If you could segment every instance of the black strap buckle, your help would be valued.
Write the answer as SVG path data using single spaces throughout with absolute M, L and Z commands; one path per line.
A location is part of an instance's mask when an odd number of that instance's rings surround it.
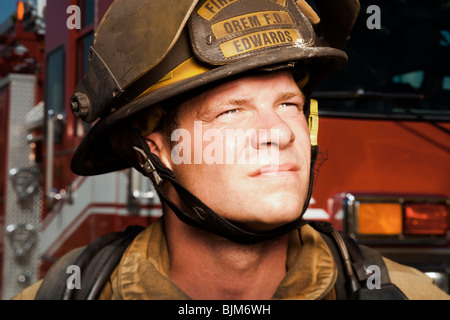
M 155 167 L 148 156 L 146 154 L 143 150 L 133 145 L 133 149 L 140 154 L 139 161 L 140 165 L 143 169 L 145 172 L 150 173 L 153 175 L 154 181 L 158 187 L 163 181 L 163 180 L 158 173 Z

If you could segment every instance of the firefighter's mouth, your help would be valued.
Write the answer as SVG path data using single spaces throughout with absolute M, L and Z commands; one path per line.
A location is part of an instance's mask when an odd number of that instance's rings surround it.
M 265 166 L 259 168 L 250 174 L 251 177 L 277 177 L 296 176 L 300 168 L 299 169 L 298 165 L 289 163 L 285 163 L 285 164 L 276 165 L 278 164 L 272 164 Z

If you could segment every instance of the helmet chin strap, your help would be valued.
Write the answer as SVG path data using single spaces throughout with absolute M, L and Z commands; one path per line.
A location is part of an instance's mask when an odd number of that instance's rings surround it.
M 166 204 L 167 204 L 180 220 L 189 225 L 212 233 L 223 237 L 240 244 L 252 244 L 276 238 L 301 227 L 309 222 L 301 218 L 308 207 L 312 192 L 314 177 L 314 166 L 317 156 L 318 150 L 318 146 L 312 146 L 311 159 L 311 165 L 309 187 L 307 195 L 301 215 L 295 220 L 275 229 L 267 231 L 248 230 L 229 220 L 224 219 L 205 204 L 176 180 L 173 172 L 163 165 L 159 158 L 151 152 L 145 140 L 140 135 L 136 134 L 133 139 L 134 148 L 143 174 L 151 179 L 160 198 Z M 193 212 L 186 212 L 170 200 L 162 189 L 162 181 L 168 181 L 175 189 L 185 206 Z

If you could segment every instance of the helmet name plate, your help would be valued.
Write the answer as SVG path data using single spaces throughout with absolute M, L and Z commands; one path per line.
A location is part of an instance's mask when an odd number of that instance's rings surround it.
M 189 22 L 189 27 L 194 55 L 201 61 L 210 65 L 223 65 L 231 63 L 243 58 L 248 58 L 281 47 L 309 47 L 314 45 L 315 37 L 313 27 L 308 19 L 302 12 L 294 0 L 275 1 L 271 0 L 241 0 L 229 1 L 207 0 L 199 3 L 193 13 Z

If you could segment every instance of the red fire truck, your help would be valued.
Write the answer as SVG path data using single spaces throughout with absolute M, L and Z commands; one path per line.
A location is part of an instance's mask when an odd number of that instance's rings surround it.
M 361 0 L 361 13 L 346 50 L 349 56 L 349 63 L 344 69 L 321 85 L 313 95 L 319 102 L 319 144 L 321 151 L 318 162 L 314 194 L 305 218 L 331 221 L 337 228 L 346 231 L 361 243 L 375 247 L 389 258 L 418 268 L 432 276 L 443 289 L 449 292 L 450 266 L 449 227 L 450 168 L 450 65 L 447 58 L 450 52 L 449 9 L 442 0 L 429 4 L 412 0 Z M 10 267 L 11 255 L 1 257 L 0 266 L 4 279 L 14 279 L 13 290 L 0 282 L 3 298 L 7 298 L 34 280 L 43 276 L 55 260 L 70 249 L 85 245 L 100 235 L 135 224 L 146 225 L 161 215 L 161 205 L 149 181 L 131 169 L 94 177 L 78 177 L 70 171 L 71 156 L 89 127 L 72 116 L 68 102 L 78 81 L 87 69 L 88 51 L 101 18 L 113 0 L 47 0 L 45 14 L 45 88 L 43 92 L 43 125 L 35 144 L 41 153 L 35 161 L 40 173 L 40 220 L 35 223 L 36 239 L 33 249 L 39 257 L 36 274 L 25 279 L 23 269 Z M 2 202 L 0 225 L 1 231 L 15 221 L 4 222 L 8 213 Z M 3 236 L 0 245 L 3 252 L 11 250 L 12 241 Z M 80 12 L 80 29 L 72 28 L 74 20 Z M 6 176 L 0 176 L 4 187 L 8 182 Z M 372 10 L 374 4 L 379 10 L 377 16 Z
M 319 101 L 320 126 L 319 143 L 324 161 L 320 167 L 313 196 L 316 202 L 311 205 L 316 213 L 322 213 L 324 218 L 332 221 L 336 228 L 346 231 L 361 243 L 375 247 L 385 256 L 404 264 L 411 265 L 429 274 L 445 290 L 449 292 L 450 261 L 449 240 L 450 153 L 450 24 L 448 17 L 450 9 L 444 1 L 437 1 L 427 5 L 420 1 L 361 1 L 361 12 L 346 50 L 349 56 L 349 62 L 345 68 L 320 86 L 314 94 Z

